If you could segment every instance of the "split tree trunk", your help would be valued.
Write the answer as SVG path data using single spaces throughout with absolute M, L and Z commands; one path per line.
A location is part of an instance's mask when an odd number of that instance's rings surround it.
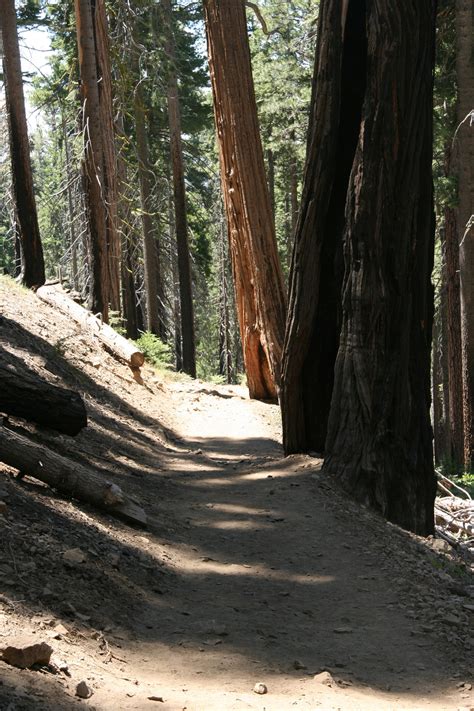
M 433 460 L 430 415 L 430 357 L 433 290 L 430 280 L 434 247 L 434 218 L 432 202 L 432 98 L 435 12 L 432 0 L 382 0 L 367 5 L 367 19 L 360 31 L 368 32 L 367 80 L 359 139 L 347 195 L 345 243 L 345 274 L 343 290 L 343 319 L 326 447 L 325 473 L 335 474 L 354 497 L 380 511 L 389 520 L 424 536 L 434 531 L 433 511 L 436 488 Z
M 115 484 L 77 462 L 55 453 L 46 447 L 32 442 L 27 438 L 0 426 L 0 461 L 18 470 L 22 476 L 27 475 L 34 477 L 63 493 L 104 510 L 112 515 L 141 526 L 145 526 L 147 521 L 146 513 Z
M 191 265 L 187 218 L 187 213 L 181 128 L 181 117 L 176 66 L 176 55 L 171 0 L 162 0 L 166 30 L 166 51 L 168 63 L 168 92 L 167 97 L 172 171 L 176 237 L 177 243 L 181 323 L 182 355 L 182 370 L 192 376 L 196 377 L 195 337 Z
M 282 273 L 278 255 L 258 121 L 243 0 L 204 0 L 209 62 L 214 102 L 214 109 L 220 153 L 221 175 L 227 220 L 237 308 L 245 367 L 250 397 L 260 399 L 274 399 L 279 391 L 286 299 Z
M 21 68 L 15 7 L 14 0 L 0 0 L 0 31 L 3 41 L 3 62 L 8 120 L 13 187 L 17 233 L 21 246 L 21 263 L 20 280 L 26 287 L 36 287 L 42 285 L 45 280 L 44 260 L 37 215 L 33 183 Z
M 350 2 L 347 16 L 342 16 L 340 0 L 325 0 L 320 7 L 314 79 L 306 162 L 299 216 L 294 242 L 289 291 L 289 309 L 283 358 L 281 403 L 283 426 L 283 441 L 285 452 L 324 451 L 334 378 L 334 366 L 338 347 L 341 322 L 341 293 L 343 274 L 342 240 L 345 222 L 344 215 L 347 189 L 358 137 L 366 77 L 366 48 L 364 3 Z
M 458 104 L 457 111 L 458 126 L 455 143 L 458 179 L 458 197 L 457 222 L 458 226 L 461 306 L 461 323 L 463 366 L 463 402 L 465 467 L 467 471 L 474 471 L 474 235 L 474 41 L 474 9 L 472 0 L 456 0 L 457 70 Z
M 53 385 L 32 372 L 20 361 L 8 352 L 0 349 L 0 411 L 6 414 L 19 417 L 53 429 L 68 435 L 75 436 L 87 425 L 87 412 L 83 401 L 78 393 L 70 390 Z

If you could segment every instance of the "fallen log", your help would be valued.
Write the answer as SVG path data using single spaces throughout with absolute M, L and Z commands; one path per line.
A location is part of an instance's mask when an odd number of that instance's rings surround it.
M 79 500 L 93 505 L 129 522 L 146 527 L 147 518 L 144 510 L 122 491 L 120 487 L 77 462 L 68 459 L 4 427 L 0 425 L 0 461 L 18 470 L 21 476 L 27 475 L 36 478 L 61 492 Z
M 145 359 L 144 354 L 137 349 L 136 345 L 119 334 L 110 326 L 101 322 L 98 318 L 74 301 L 63 291 L 54 286 L 46 285 L 37 289 L 36 294 L 40 299 L 69 316 L 86 330 L 98 337 L 108 351 L 134 369 L 140 368 L 143 364 Z
M 87 425 L 87 413 L 83 400 L 77 392 L 53 385 L 31 371 L 18 359 L 0 348 L 0 412 L 9 415 L 17 416 L 47 427 L 51 428 L 68 435 L 75 436 Z

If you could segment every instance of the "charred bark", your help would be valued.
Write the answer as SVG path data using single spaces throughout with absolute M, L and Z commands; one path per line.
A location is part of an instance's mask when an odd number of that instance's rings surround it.
M 365 2 L 350 2 L 347 17 L 341 13 L 341 2 L 329 0 L 321 4 L 314 76 L 314 86 L 306 163 L 299 219 L 296 230 L 290 277 L 289 308 L 283 357 L 281 402 L 283 426 L 283 442 L 286 453 L 324 450 L 341 321 L 341 292 L 343 273 L 342 238 L 345 224 L 344 211 L 348 184 L 359 132 L 366 77 Z
M 336 476 L 354 497 L 379 511 L 388 519 L 423 536 L 434 532 L 433 506 L 436 488 L 433 461 L 430 415 L 430 357 L 433 291 L 430 280 L 433 259 L 434 221 L 432 202 L 432 92 L 434 57 L 434 3 L 430 0 L 382 0 L 367 6 L 368 55 L 366 88 L 359 138 L 347 195 L 344 253 L 343 318 L 326 446 L 327 455 L 323 470 Z

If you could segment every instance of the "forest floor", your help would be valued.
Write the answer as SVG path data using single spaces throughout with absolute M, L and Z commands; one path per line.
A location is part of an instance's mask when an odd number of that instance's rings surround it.
M 91 465 L 140 500 L 150 519 L 147 530 L 135 529 L 91 507 L 63 497 L 32 478 L 16 479 L 12 469 L 0 464 L 0 616 L 0 648 L 21 633 L 49 643 L 69 672 L 53 674 L 49 668 L 21 670 L 0 661 L 0 711 L 93 709 L 105 711 L 162 709 L 176 711 L 323 709 L 360 711 L 474 709 L 472 688 L 474 579 L 465 565 L 431 541 L 407 534 L 345 498 L 320 472 L 321 460 L 300 456 L 283 459 L 277 407 L 248 400 L 245 388 L 174 379 L 144 367 L 142 385 L 78 326 L 5 278 L 0 278 L 0 346 L 46 379 L 78 390 L 86 400 L 90 424 L 74 439 L 10 418 L 10 425 L 73 459 Z M 84 680 L 94 693 L 87 701 L 75 696 L 76 685 Z M 79 562 L 68 561 L 70 549 L 80 549 Z M 259 696 L 252 690 L 261 681 L 268 693 Z

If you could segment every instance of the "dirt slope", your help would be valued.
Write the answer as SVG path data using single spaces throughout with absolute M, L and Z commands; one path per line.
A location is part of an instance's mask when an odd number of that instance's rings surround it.
M 0 661 L 0 709 L 10 711 L 91 708 L 101 710 L 162 708 L 170 711 L 323 709 L 327 710 L 454 709 L 474 707 L 469 674 L 472 666 L 474 582 L 459 561 L 404 533 L 346 500 L 319 473 L 321 461 L 303 457 L 281 458 L 278 408 L 247 400 L 244 389 L 187 381 L 167 382 L 145 367 L 142 384 L 73 324 L 7 280 L 0 280 L 0 347 L 53 382 L 77 388 L 86 399 L 91 425 L 73 440 L 11 419 L 11 426 L 28 428 L 30 436 L 79 461 L 91 463 L 143 502 L 151 521 L 147 531 L 134 529 L 88 507 L 64 499 L 32 479 L 15 480 L 12 471 L 0 464 L 0 500 L 7 501 L 7 516 L 0 516 L 0 645 L 21 630 L 47 641 L 68 665 L 70 677 L 45 670 L 19 671 Z M 80 680 L 86 680 L 95 693 L 86 701 L 73 695 Z M 67 563 L 63 552 L 78 547 L 87 558 L 84 563 Z M 269 693 L 258 697 L 252 690 L 257 681 L 266 684 Z M 314 676 L 327 669 L 331 686 L 321 683 Z

